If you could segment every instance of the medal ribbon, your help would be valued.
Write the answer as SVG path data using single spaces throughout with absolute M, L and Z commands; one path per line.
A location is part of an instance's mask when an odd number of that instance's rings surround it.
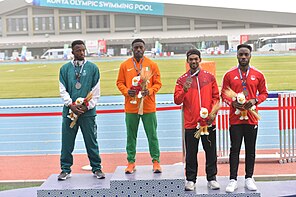
M 197 85 L 199 100 L 200 108 L 200 110 L 202 106 L 201 101 L 200 85 L 199 83 L 198 74 L 200 70 L 199 68 L 195 73 L 191 74 L 190 75 L 191 78 L 195 76 L 196 76 Z
M 74 61 L 74 69 L 77 82 L 81 82 L 80 81 L 81 74 L 84 66 L 85 61 L 82 61 L 82 65 L 80 66 L 77 61 Z M 80 67 L 80 71 L 78 71 L 79 67 Z
M 144 56 L 140 61 L 140 69 L 138 69 L 135 61 L 133 57 L 132 59 L 134 67 L 135 71 L 136 69 L 137 75 L 138 76 L 139 76 L 141 72 L 142 68 L 142 64 L 144 60 Z
M 246 95 L 244 96 L 248 96 L 247 85 L 246 87 L 247 83 L 247 78 L 249 73 L 250 67 L 249 65 L 246 75 L 243 75 L 240 69 L 239 70 L 239 66 L 238 69 L 240 75 L 241 83 L 242 81 L 243 93 Z

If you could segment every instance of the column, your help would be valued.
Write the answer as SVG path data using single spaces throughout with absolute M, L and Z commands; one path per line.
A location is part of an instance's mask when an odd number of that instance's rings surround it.
M 28 34 L 29 36 L 33 36 L 34 35 L 33 28 L 34 30 L 33 25 L 33 11 L 32 7 L 28 7 L 27 12 L 27 24 Z
M 59 10 L 58 9 L 54 9 L 54 27 L 55 35 L 59 35 L 60 27 L 59 12 Z

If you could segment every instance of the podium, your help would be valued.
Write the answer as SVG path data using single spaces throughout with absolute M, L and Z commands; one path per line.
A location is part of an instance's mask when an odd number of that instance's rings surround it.
M 125 166 L 119 166 L 113 174 L 106 174 L 106 179 L 98 179 L 91 174 L 72 174 L 72 177 L 64 181 L 58 181 L 57 178 L 58 174 L 52 174 L 37 190 L 37 197 L 118 197 L 191 197 L 195 196 L 202 197 L 209 197 L 213 196 L 218 197 L 222 196 L 251 197 L 259 197 L 261 196 L 259 191 L 251 192 L 244 188 L 244 177 L 238 177 L 239 188 L 234 193 L 226 193 L 225 188 L 229 181 L 228 177 L 218 177 L 217 179 L 221 186 L 220 190 L 210 190 L 207 186 L 206 177 L 198 177 L 196 191 L 184 191 L 185 180 L 184 167 L 183 165 L 162 165 L 163 173 L 152 173 L 152 165 L 147 166 L 136 166 L 136 171 L 132 174 L 125 174 L 124 172 Z

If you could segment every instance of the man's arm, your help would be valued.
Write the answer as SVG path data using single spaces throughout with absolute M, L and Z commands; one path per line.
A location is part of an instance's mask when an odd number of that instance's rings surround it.
M 223 76 L 222 85 L 221 93 L 222 101 L 224 102 L 230 106 L 232 106 L 232 102 L 233 102 L 232 98 L 229 98 L 229 97 L 225 95 L 224 91 L 227 90 L 228 90 L 229 87 L 231 87 L 229 76 L 227 73 Z
M 62 67 L 60 70 L 59 77 L 59 87 L 60 95 L 62 99 L 65 106 L 69 106 L 72 102 L 72 100 L 69 93 L 67 92 L 66 87 L 66 76 L 64 76 L 64 72 Z
M 118 74 L 118 75 L 117 79 L 116 84 L 119 90 L 122 94 L 122 95 L 126 96 L 130 95 L 128 93 L 128 89 L 126 85 L 125 73 L 124 69 L 124 65 L 122 64 L 121 63 L 120 68 Z
M 184 84 L 182 83 L 180 79 L 178 79 L 175 86 L 174 99 L 174 103 L 178 105 L 182 104 L 184 100 L 186 94 L 189 88 L 184 88 Z
M 152 86 L 145 91 L 142 91 L 142 94 L 143 96 L 155 94 L 158 92 L 162 85 L 160 74 L 159 68 L 158 67 L 156 63 L 154 65 L 154 69 L 152 70 L 153 74 L 153 75 L 150 80 L 150 83 L 152 83 Z
M 97 66 L 95 66 L 95 69 L 93 78 L 92 89 L 91 91 L 93 95 L 91 101 L 90 99 L 88 109 L 92 109 L 95 108 L 99 98 L 100 98 L 100 74 L 99 70 Z

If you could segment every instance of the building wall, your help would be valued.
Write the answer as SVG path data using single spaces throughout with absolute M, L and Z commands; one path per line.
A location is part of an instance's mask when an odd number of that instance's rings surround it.
M 254 40 L 264 35 L 271 34 L 272 32 L 287 33 L 296 32 L 296 23 L 295 18 L 296 14 L 246 10 L 194 6 L 165 4 L 165 12 L 163 16 L 157 16 L 121 13 L 81 10 L 69 9 L 47 8 L 23 4 L 15 9 L 9 9 L 5 7 L 0 13 L 0 48 L 9 52 L 15 49 L 20 49 L 24 44 L 38 52 L 43 50 L 35 50 L 39 48 L 45 49 L 61 47 L 65 44 L 69 44 L 72 40 L 78 38 L 87 40 L 94 39 L 105 39 L 110 47 L 114 47 L 123 45 L 126 46 L 136 37 L 141 37 L 146 39 L 148 44 L 152 44 L 157 40 L 168 43 L 195 43 L 203 41 L 217 41 L 226 42 L 229 35 L 250 34 L 250 37 Z M 7 6 L 12 5 L 15 1 L 5 1 Z M 266 30 L 265 34 L 262 29 Z

